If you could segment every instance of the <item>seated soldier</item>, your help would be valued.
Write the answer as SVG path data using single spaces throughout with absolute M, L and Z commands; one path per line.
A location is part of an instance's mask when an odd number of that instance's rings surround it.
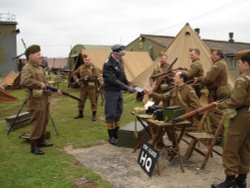
M 180 71 L 178 71 L 177 73 L 176 71 L 174 78 L 174 82 L 176 86 L 173 89 L 168 92 L 164 94 L 159 94 L 152 92 L 154 88 L 148 88 L 144 89 L 144 93 L 149 95 L 150 98 L 154 98 L 158 100 L 164 101 L 164 103 L 168 106 L 179 106 L 183 108 L 188 112 L 192 111 L 200 107 L 199 100 L 193 88 L 189 86 L 185 83 L 187 80 L 187 75 Z M 169 139 L 173 143 L 173 147 L 177 147 L 173 136 L 173 130 L 172 132 L 170 128 L 167 132 Z M 160 149 L 166 145 L 162 142 L 164 141 L 162 139 L 156 146 Z M 191 119 L 195 129 L 197 126 L 196 122 L 198 122 L 196 117 L 195 117 Z

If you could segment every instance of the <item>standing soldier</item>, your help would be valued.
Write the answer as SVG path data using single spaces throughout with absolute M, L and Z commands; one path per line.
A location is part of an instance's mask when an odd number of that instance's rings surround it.
M 31 149 L 31 153 L 38 155 L 44 154 L 44 151 L 38 147 L 49 147 L 54 145 L 49 143 L 44 140 L 46 129 L 49 119 L 49 107 L 48 94 L 46 91 L 45 73 L 42 67 L 40 66 L 42 62 L 42 57 L 40 51 L 40 45 L 33 45 L 28 47 L 25 53 L 28 62 L 25 65 L 22 70 L 21 78 L 20 83 L 23 86 L 27 88 L 28 95 L 27 98 L 27 106 L 28 110 L 32 115 L 31 123 L 32 125 L 32 129 L 30 135 Z
M 103 66 L 104 91 L 105 107 L 105 120 L 107 124 L 107 129 L 109 137 L 109 143 L 115 145 L 117 144 L 119 124 L 119 121 L 123 111 L 123 99 L 122 90 L 125 90 L 131 93 L 136 91 L 130 86 L 125 73 L 124 68 L 124 64 L 122 56 L 126 55 L 125 54 L 125 46 L 119 45 L 121 44 L 117 44 L 112 46 L 112 51 L 109 57 Z
M 224 56 L 222 51 L 218 49 L 214 50 L 211 50 L 211 59 L 213 64 L 212 65 L 210 69 L 206 74 L 205 76 L 197 77 L 195 78 L 195 82 L 200 82 L 206 86 L 209 92 L 208 97 L 208 103 L 215 102 L 213 101 L 224 99 L 230 96 L 230 92 L 231 92 L 230 86 L 228 83 L 228 74 L 226 61 L 224 60 Z M 214 132 L 216 129 L 222 116 L 222 112 L 221 111 L 217 109 L 212 109 L 214 110 L 210 110 L 210 118 L 212 131 Z M 223 129 L 220 134 L 220 138 L 222 138 L 223 134 Z M 218 145 L 221 141 L 222 140 L 218 140 Z
M 92 64 L 90 59 L 87 55 L 83 55 L 83 60 L 84 64 L 83 64 L 74 71 L 73 76 L 73 77 L 76 82 L 76 83 L 80 84 L 80 99 L 82 99 L 83 103 L 78 101 L 78 105 L 79 113 L 78 115 L 74 117 L 76 119 L 85 117 L 83 113 L 87 97 L 89 97 L 91 103 L 92 115 L 92 121 L 96 121 L 97 101 L 97 97 L 98 77 L 98 69 Z M 80 78 L 77 77 L 80 76 Z
M 240 54 L 239 67 L 241 74 L 239 78 L 236 81 L 232 92 L 230 98 L 223 102 L 218 104 L 219 108 L 226 112 L 233 112 L 229 124 L 227 132 L 227 137 L 224 148 L 223 153 L 223 163 L 225 170 L 226 177 L 225 181 L 219 184 L 213 184 L 211 188 L 229 188 L 234 187 L 245 188 L 247 187 L 246 182 L 247 174 L 249 173 L 250 161 L 250 97 L 250 52 L 244 52 L 246 53 Z
M 208 88 L 209 92 L 209 103 L 217 100 L 224 99 L 224 98 L 229 96 L 230 94 L 230 86 L 228 83 L 228 77 L 227 64 L 225 60 L 224 61 L 224 56 L 222 51 L 218 49 L 216 49 L 211 51 L 211 59 L 213 64 L 212 65 L 210 69 L 206 74 L 206 76 L 204 76 L 196 77 L 196 82 L 200 82 L 202 83 Z
M 204 70 L 202 64 L 200 60 L 200 50 L 195 48 L 194 49 L 190 49 L 190 58 L 192 62 L 190 66 L 189 70 L 185 71 L 185 73 L 188 77 L 189 80 L 193 80 L 195 77 L 199 77 L 204 76 Z M 193 89 L 194 88 L 197 95 L 199 98 L 201 95 L 200 91 L 201 89 L 200 84 L 196 85 L 193 85 Z
M 153 77 L 160 74 L 167 73 L 169 70 L 169 66 L 170 66 L 167 61 L 168 57 L 167 54 L 161 53 L 160 54 L 160 65 L 157 66 L 153 71 L 150 78 L 150 84 L 151 86 L 155 85 L 154 90 L 155 93 L 162 94 L 166 92 L 168 87 L 169 82 L 173 81 L 172 80 L 172 78 L 170 81 L 166 75 L 164 78 L 160 76 L 155 78 Z M 160 101 L 156 99 L 154 99 L 155 104 L 158 105 Z

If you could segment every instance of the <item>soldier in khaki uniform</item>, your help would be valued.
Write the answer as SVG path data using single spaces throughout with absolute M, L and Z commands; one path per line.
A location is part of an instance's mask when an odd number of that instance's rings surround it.
M 169 70 L 169 66 L 170 66 L 167 61 L 168 57 L 167 54 L 161 53 L 160 56 L 160 65 L 157 66 L 153 71 L 150 77 L 150 84 L 151 86 L 155 85 L 157 87 L 153 87 L 155 88 L 154 91 L 156 93 L 162 94 L 166 92 L 167 86 L 168 83 L 172 81 L 172 79 L 170 80 L 166 78 L 162 79 L 161 77 L 153 78 L 155 76 L 160 74 L 167 73 Z M 160 101 L 156 99 L 154 99 L 155 104 L 158 105 Z
M 228 74 L 226 61 L 224 60 L 224 56 L 222 51 L 218 49 L 214 50 L 211 50 L 211 59 L 213 64 L 212 65 L 210 69 L 206 74 L 205 76 L 197 77 L 195 78 L 195 82 L 200 82 L 204 84 L 207 88 L 209 92 L 208 97 L 208 103 L 214 102 L 214 101 L 226 98 L 230 96 L 231 90 L 230 86 L 228 83 Z M 210 109 L 210 120 L 211 124 L 212 132 L 214 132 L 218 126 L 220 118 L 222 117 L 222 113 L 220 110 L 216 109 L 212 109 L 211 111 Z M 220 134 L 221 139 L 223 135 L 223 129 L 221 133 Z M 220 141 L 218 141 L 218 145 Z
M 31 152 L 35 154 L 41 155 L 45 153 L 38 147 L 46 147 L 53 146 L 53 144 L 49 143 L 44 140 L 44 136 L 49 119 L 49 107 L 48 94 L 46 91 L 45 73 L 43 69 L 40 65 L 42 60 L 42 57 L 40 53 L 40 46 L 36 45 L 32 45 L 26 50 L 25 54 L 28 62 L 26 64 L 23 68 L 22 71 L 20 83 L 22 86 L 26 87 L 28 92 L 27 105 L 28 109 L 32 114 L 31 125 L 32 123 L 32 128 L 30 136 L 31 148 Z
M 240 54 L 239 67 L 241 74 L 239 78 L 236 81 L 232 92 L 230 98 L 223 102 L 218 104 L 219 108 L 225 111 L 234 112 L 230 120 L 228 129 L 227 133 L 227 137 L 223 152 L 223 164 L 225 168 L 226 180 L 219 184 L 213 184 L 211 188 L 225 188 L 234 187 L 245 188 L 247 187 L 246 182 L 247 175 L 249 171 L 250 163 L 250 52 L 244 52 L 246 53 Z
M 185 72 L 185 73 L 188 77 L 189 80 L 193 80 L 196 77 L 200 77 L 204 76 L 204 70 L 202 64 L 200 60 L 200 50 L 195 48 L 194 49 L 190 49 L 190 58 L 192 62 L 189 69 L 186 71 Z M 200 91 L 201 89 L 201 88 L 200 84 L 196 84 L 198 85 L 193 85 L 193 87 L 198 97 L 202 96 L 201 95 Z
M 222 51 L 218 49 L 211 51 L 211 59 L 213 64 L 212 65 L 210 69 L 206 74 L 205 76 L 196 77 L 196 82 L 200 82 L 204 84 L 208 89 L 209 91 L 209 103 L 218 100 L 222 99 L 229 96 L 231 91 L 230 87 L 228 83 L 228 73 L 227 64 L 225 60 L 224 61 L 224 56 Z
M 181 72 L 179 71 L 175 73 L 174 82 L 175 83 L 177 87 L 174 88 L 168 92 L 164 94 L 158 94 L 154 92 L 152 92 L 152 88 L 146 89 L 144 91 L 145 94 L 149 94 L 149 96 L 160 101 L 164 101 L 166 106 L 178 106 L 182 107 L 188 112 L 192 111 L 200 107 L 199 100 L 193 88 L 184 83 L 188 80 L 186 73 Z M 172 141 L 173 142 L 173 146 L 175 146 L 174 140 L 173 136 L 170 136 L 173 134 L 171 130 L 167 132 L 168 136 L 171 142 Z M 159 148 L 160 146 L 165 144 L 160 143 L 159 142 Z M 196 121 L 194 117 L 191 121 Z M 196 126 L 198 125 L 194 125 L 194 127 Z
M 80 102 L 78 104 L 79 114 L 73 118 L 75 118 L 76 119 L 81 118 L 85 117 L 84 116 L 83 112 L 87 98 L 88 96 L 89 98 L 91 103 L 92 115 L 92 121 L 96 121 L 97 101 L 98 78 L 99 72 L 97 68 L 92 64 L 90 58 L 84 54 L 83 58 L 84 64 L 79 67 L 74 71 L 73 76 L 74 80 L 78 83 L 80 84 L 80 97 L 84 103 Z M 77 78 L 79 74 L 80 78 Z

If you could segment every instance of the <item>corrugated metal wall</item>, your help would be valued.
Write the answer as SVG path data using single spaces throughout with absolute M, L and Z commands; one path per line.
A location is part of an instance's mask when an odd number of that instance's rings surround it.
M 16 43 L 16 28 L 17 22 L 1 22 L 0 20 L 0 74 L 1 76 L 5 76 L 12 70 L 16 70 L 17 66 L 17 64 L 15 60 L 13 60 L 14 56 L 15 58 L 17 54 Z

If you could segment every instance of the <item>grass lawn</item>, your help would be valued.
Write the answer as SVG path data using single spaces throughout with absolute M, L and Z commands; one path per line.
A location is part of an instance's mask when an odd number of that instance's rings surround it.
M 76 120 L 72 118 L 78 113 L 76 100 L 63 96 L 57 96 L 55 93 L 51 98 L 51 115 L 56 125 L 59 135 L 59 136 L 56 135 L 51 123 L 47 126 L 51 134 L 50 142 L 54 143 L 54 147 L 43 149 L 47 153 L 42 156 L 37 156 L 30 153 L 30 145 L 18 138 L 21 134 L 30 130 L 30 125 L 10 133 L 8 136 L 4 118 L 8 116 L 16 114 L 25 98 L 25 90 L 17 90 L 13 91 L 7 91 L 21 100 L 20 101 L 12 104 L 0 104 L 0 183 L 0 187 L 7 188 L 11 188 L 16 187 L 20 188 L 35 187 L 65 188 L 76 187 L 76 182 L 79 177 L 83 176 L 89 180 L 94 181 L 97 185 L 97 187 L 103 187 L 107 188 L 112 187 L 112 184 L 104 180 L 90 169 L 83 166 L 72 156 L 63 150 L 64 146 L 71 145 L 76 148 L 84 147 L 88 147 L 101 144 L 103 139 L 107 139 L 106 129 L 104 119 L 103 106 L 98 105 L 97 119 L 96 123 L 91 121 L 91 113 L 89 100 L 86 105 L 85 114 L 85 118 Z M 143 106 L 139 103 L 135 103 L 135 95 L 124 94 L 124 112 L 121 121 L 121 125 L 124 125 L 129 122 L 134 120 L 130 112 L 135 106 Z M 60 88 L 76 96 L 79 96 L 79 89 L 66 88 L 66 83 L 62 83 Z

